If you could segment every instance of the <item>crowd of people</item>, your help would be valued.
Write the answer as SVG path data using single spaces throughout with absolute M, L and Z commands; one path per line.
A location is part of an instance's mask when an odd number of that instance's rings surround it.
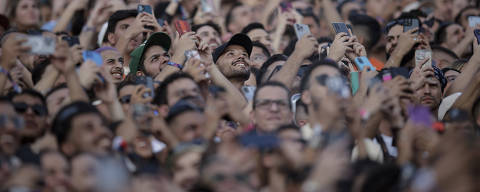
M 89 0 L 0 0 L 0 191 L 11 192 L 188 192 L 344 192 L 406 191 L 415 192 L 480 192 L 480 34 L 480 0 Z

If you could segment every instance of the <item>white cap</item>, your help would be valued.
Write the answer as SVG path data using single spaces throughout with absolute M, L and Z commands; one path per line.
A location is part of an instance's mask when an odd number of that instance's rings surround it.
M 103 24 L 100 31 L 98 35 L 97 42 L 98 46 L 101 47 L 102 47 L 103 40 L 105 36 L 108 25 L 108 22 L 107 22 Z
M 438 120 L 443 120 L 443 119 L 445 115 L 453 105 L 455 102 L 462 94 L 461 92 L 456 92 L 458 93 L 454 93 L 444 98 L 441 103 L 439 107 L 438 114 Z

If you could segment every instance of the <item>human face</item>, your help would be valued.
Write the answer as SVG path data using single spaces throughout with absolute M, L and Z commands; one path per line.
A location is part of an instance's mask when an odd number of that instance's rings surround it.
M 14 20 L 17 25 L 20 29 L 27 29 L 35 26 L 39 24 L 40 18 L 40 11 L 38 6 L 35 0 L 20 0 L 16 8 L 15 13 Z
M 251 67 L 253 67 L 257 69 L 260 69 L 264 62 L 268 59 L 267 55 L 264 54 L 262 48 L 254 46 L 253 45 L 252 52 L 250 57 L 251 63 Z
M 215 191 L 243 192 L 250 192 L 254 190 L 251 187 L 248 182 L 248 174 L 243 171 L 236 169 L 241 166 L 235 166 L 235 163 L 227 160 L 219 160 L 216 162 L 212 163 L 207 166 L 202 174 L 203 180 L 210 184 L 215 188 Z
M 256 126 L 259 131 L 266 132 L 271 132 L 276 130 L 279 126 L 293 122 L 292 121 L 292 115 L 291 109 L 289 105 L 289 96 L 287 91 L 280 87 L 274 86 L 267 86 L 258 90 L 256 99 L 254 102 L 255 104 L 254 109 L 251 114 L 251 118 L 253 119 Z
M 315 38 L 317 38 L 321 37 L 320 31 L 320 27 L 318 23 L 316 22 L 314 18 L 310 16 L 311 17 L 304 17 L 303 20 L 303 24 L 309 25 L 308 26 L 310 30 L 311 34 L 313 34 Z
M 178 158 L 175 163 L 174 168 L 173 182 L 185 190 L 190 190 L 197 181 L 199 176 L 199 168 L 201 157 L 201 153 L 197 151 L 189 151 L 179 157 Z
M 132 96 L 133 92 L 134 94 L 135 86 L 133 85 L 128 85 L 123 87 L 119 90 L 119 92 L 118 96 L 121 100 L 122 108 L 124 112 L 128 112 L 130 107 L 130 100 Z
M 46 154 L 42 156 L 41 161 L 41 166 L 44 174 L 45 180 L 46 188 L 52 191 L 58 192 L 63 191 L 67 191 L 68 177 L 69 166 L 67 161 L 65 157 L 61 154 L 57 152 L 52 152 Z
M 391 55 L 398 43 L 399 36 L 403 33 L 403 26 L 401 25 L 396 25 L 392 27 L 388 33 L 386 39 L 387 39 L 386 46 L 386 53 L 390 55 Z
M 105 70 L 111 77 L 114 83 L 120 83 L 123 79 L 123 62 L 124 62 L 123 58 L 119 52 L 112 50 L 106 50 L 101 53 L 103 60 L 104 65 L 102 65 L 103 70 Z
M 239 32 L 246 26 L 254 21 L 254 15 L 253 10 L 250 6 L 246 5 L 242 5 L 237 7 L 232 10 L 232 20 L 229 26 L 227 26 L 232 33 L 235 34 Z
M 248 54 L 246 50 L 242 46 L 236 45 L 229 45 L 224 52 L 219 58 L 217 62 L 219 69 L 223 74 L 226 78 L 242 77 L 248 79 L 250 72 L 250 63 Z
M 464 30 L 463 27 L 457 24 L 453 24 L 449 26 L 448 26 L 446 30 L 447 35 L 444 43 L 446 47 L 446 48 L 451 49 L 455 48 L 458 44 L 465 36 Z
M 168 62 L 170 58 L 169 54 L 167 53 L 163 47 L 157 45 L 153 45 L 146 50 L 144 54 L 144 60 L 143 62 L 147 75 L 154 77 L 159 74 L 161 70 L 165 67 Z
M 72 186 L 76 191 L 81 192 L 85 192 L 94 191 L 96 183 L 96 175 L 97 175 L 96 171 L 99 165 L 96 159 L 90 155 L 84 154 L 74 158 L 71 163 L 72 168 L 71 175 L 71 182 Z
M 22 115 L 25 121 L 25 128 L 19 132 L 21 136 L 27 138 L 36 138 L 42 135 L 45 130 L 46 126 L 47 114 L 47 108 L 42 102 L 40 98 L 36 97 L 26 94 L 22 94 L 14 97 L 12 100 L 14 104 L 16 111 Z
M 203 101 L 203 98 L 200 93 L 200 89 L 198 85 L 192 80 L 187 78 L 183 78 L 175 81 L 168 85 L 167 90 L 168 106 L 170 107 L 172 106 L 180 100 L 185 97 L 189 96 L 197 98 Z
M 95 113 L 89 113 L 75 116 L 71 123 L 71 131 L 66 142 L 74 147 L 75 152 L 88 152 L 96 154 L 104 154 L 111 150 L 111 144 L 112 134 L 109 130 L 105 125 L 103 121 L 99 115 Z
M 423 105 L 429 107 L 432 112 L 435 112 L 438 108 L 442 99 L 442 95 L 440 82 L 435 77 L 431 76 L 426 78 L 427 80 L 424 81 L 422 86 L 421 86 L 417 89 L 416 89 L 414 94 L 418 101 Z
M 14 155 L 19 145 L 19 138 L 18 134 L 19 130 L 23 129 L 23 118 L 17 114 L 13 106 L 9 103 L 1 102 L 0 105 L 0 133 L 0 152 L 7 155 Z
M 261 29 L 254 29 L 247 33 L 247 37 L 248 35 L 252 41 L 258 41 L 263 44 L 268 48 L 270 52 L 272 52 L 271 43 L 272 45 L 272 40 L 270 37 L 270 36 L 265 30 Z
M 453 0 L 435 0 L 435 10 L 436 14 L 434 15 L 440 19 L 446 21 L 452 21 L 454 16 L 453 13 Z
M 452 84 L 455 80 L 460 74 L 459 72 L 452 70 L 448 70 L 445 74 L 445 76 L 447 80 L 447 84 L 445 88 L 446 91 Z
M 198 35 L 203 42 L 207 42 L 211 50 L 213 50 L 218 47 L 221 43 L 220 34 L 212 27 L 207 25 L 198 29 L 197 32 Z
M 125 36 L 127 29 L 131 26 L 129 25 L 135 21 L 135 17 L 131 17 L 118 21 L 116 27 L 115 25 L 115 29 L 114 34 L 110 33 L 108 38 L 111 45 L 111 46 L 115 46 L 118 41 L 120 37 Z M 142 33 L 130 40 L 127 46 L 127 50 L 132 51 L 142 43 L 144 38 Z
M 173 131 L 173 132 L 179 140 L 181 142 L 185 142 L 192 141 L 192 140 L 200 138 L 204 132 L 205 116 L 203 113 L 195 111 L 190 111 L 182 113 L 173 119 L 169 126 Z
M 453 57 L 441 51 L 433 51 L 432 53 L 432 57 L 434 61 L 435 61 L 437 66 L 441 69 L 452 66 L 456 59 Z

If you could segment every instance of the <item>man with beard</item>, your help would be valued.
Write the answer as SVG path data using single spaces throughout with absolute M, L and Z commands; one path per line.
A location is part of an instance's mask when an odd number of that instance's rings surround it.
M 123 78 L 124 72 L 123 66 L 124 62 L 123 58 L 120 53 L 116 48 L 110 47 L 103 47 L 96 50 L 95 51 L 101 55 L 103 59 L 103 63 L 102 68 L 106 73 L 110 75 L 111 78 L 114 83 L 118 83 L 122 82 Z
M 406 14 L 401 16 L 395 20 L 387 24 L 386 29 L 386 36 L 387 41 L 386 46 L 386 52 L 388 60 L 385 65 L 385 68 L 392 67 L 409 67 L 413 68 L 414 66 L 413 60 L 415 52 L 415 49 L 427 49 L 429 46 L 428 40 L 424 38 L 424 37 L 419 28 L 414 29 L 404 32 L 403 30 L 405 23 L 409 20 L 418 20 L 420 27 L 421 25 L 420 21 L 417 17 Z
M 442 71 L 435 66 L 431 69 L 425 69 L 418 73 L 414 70 L 410 78 L 414 83 L 415 81 L 414 88 L 414 95 L 419 103 L 420 104 L 425 106 L 429 108 L 432 114 L 438 114 L 438 110 L 441 103 L 443 97 L 442 94 L 446 86 L 447 81 Z M 418 68 L 415 69 L 418 70 Z
M 248 36 L 244 34 L 236 34 L 226 43 L 222 45 L 215 50 L 213 54 L 213 60 L 222 74 L 236 87 L 239 89 L 243 86 L 245 81 L 247 81 L 250 75 L 250 55 L 252 51 L 252 42 Z
M 47 127 L 47 122 L 48 112 L 45 97 L 40 93 L 34 90 L 30 89 L 22 90 L 22 93 L 12 95 L 11 99 L 15 108 L 16 112 L 22 115 L 25 121 L 25 128 L 20 131 L 21 143 L 24 144 L 30 144 L 43 135 Z
M 210 50 L 215 50 L 220 44 L 221 46 L 221 38 L 220 40 L 221 34 L 220 27 L 212 22 L 208 22 L 208 23 L 197 25 L 192 26 L 192 31 L 196 32 L 196 33 L 202 42 L 207 42 L 209 46 Z
M 167 64 L 170 60 L 170 56 L 168 52 L 171 44 L 171 40 L 169 36 L 165 33 L 159 32 L 160 33 L 155 33 L 150 36 L 145 43 L 141 45 L 132 52 L 131 57 L 130 66 L 130 73 L 136 74 L 138 76 L 147 76 L 156 77 L 162 70 Z
M 97 154 L 106 154 L 111 150 L 112 134 L 110 130 L 106 127 L 105 120 L 99 111 L 94 107 L 87 103 L 80 101 L 69 104 L 62 108 L 57 114 L 53 122 L 52 131 L 56 138 L 60 151 L 68 157 L 71 157 L 76 154 L 86 152 Z

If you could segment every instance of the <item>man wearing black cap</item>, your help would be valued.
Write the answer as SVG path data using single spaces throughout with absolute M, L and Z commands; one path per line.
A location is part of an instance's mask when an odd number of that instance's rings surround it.
M 247 35 L 243 34 L 236 34 L 226 43 L 214 50 L 213 57 L 214 62 L 218 67 L 218 68 L 227 79 L 239 89 L 243 86 L 245 81 L 248 80 L 250 73 L 250 59 L 249 59 L 252 49 L 252 43 L 250 39 Z
M 151 35 L 146 42 L 142 44 L 131 53 L 130 67 L 130 72 L 139 75 L 145 75 L 149 76 L 154 77 L 159 74 L 163 67 L 168 63 L 170 58 L 168 52 L 170 48 L 171 44 L 171 39 L 167 34 L 160 32 Z

